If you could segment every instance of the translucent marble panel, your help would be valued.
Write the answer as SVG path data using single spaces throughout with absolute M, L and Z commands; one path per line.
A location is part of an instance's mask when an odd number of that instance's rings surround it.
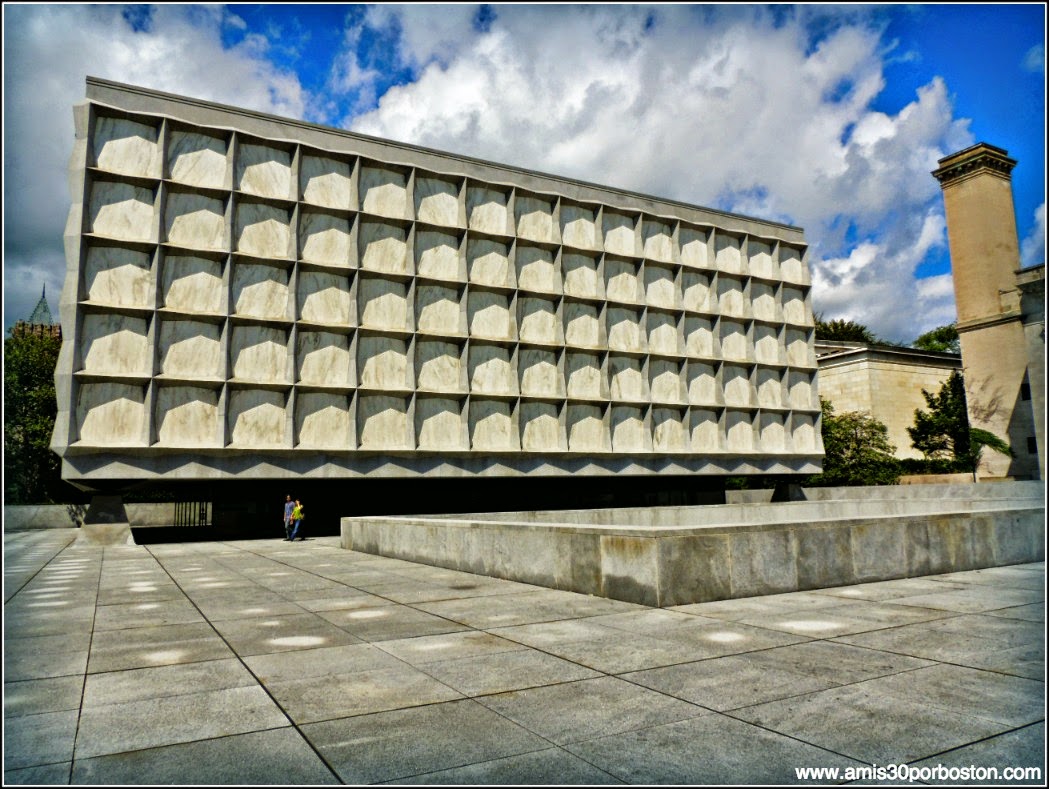
M 696 272 L 685 270 L 682 274 L 683 297 L 682 304 L 685 309 L 698 312 L 713 312 L 711 276 L 705 273 Z
M 652 412 L 653 442 L 653 451 L 662 452 L 681 452 L 688 449 L 688 438 L 685 426 L 683 413 L 678 410 L 654 408 Z
M 165 386 L 158 388 L 156 395 L 156 421 L 157 441 L 162 446 L 217 447 L 221 445 L 221 433 L 218 407 L 219 391 L 195 387 Z
M 505 294 L 482 291 L 470 291 L 468 298 L 468 321 L 471 336 L 502 340 L 513 339 L 516 333 L 515 321 L 511 313 L 509 297 Z
M 729 273 L 740 273 L 742 269 L 741 242 L 738 238 L 720 233 L 715 233 L 715 263 L 718 271 Z
M 638 401 L 646 401 L 650 398 L 647 382 L 640 359 L 632 357 L 609 356 L 608 365 L 611 398 L 615 400 Z
M 757 361 L 769 364 L 778 364 L 782 363 L 778 334 L 778 330 L 774 327 L 755 323 L 753 332 L 754 336 L 754 354 Z
M 596 406 L 575 404 L 567 406 L 567 421 L 568 443 L 569 451 L 611 451 L 611 439 L 609 430 L 603 418 L 602 407 Z
M 373 449 L 401 449 L 410 448 L 408 401 L 402 398 L 383 396 L 362 396 L 359 401 L 358 410 L 358 422 L 360 434 L 360 448 L 364 450 Z
M 777 408 L 783 406 L 783 395 L 781 381 L 781 374 L 779 370 L 758 367 L 756 371 L 757 397 L 758 406 L 768 408 Z
M 793 413 L 791 423 L 791 439 L 793 452 L 806 452 L 819 451 L 821 442 L 817 439 L 817 431 L 815 425 L 815 417 L 808 415 Z
M 726 430 L 726 447 L 729 451 L 740 452 L 748 452 L 754 450 L 754 431 L 751 413 L 745 412 L 727 411 L 725 416 Z
M 410 274 L 410 260 L 407 243 L 407 231 L 403 228 L 385 224 L 365 222 L 361 224 L 359 240 L 361 267 L 370 270 L 393 274 Z
M 467 259 L 469 280 L 474 283 L 504 287 L 513 287 L 515 278 L 511 275 L 508 245 L 480 238 L 470 238 L 467 247 Z
M 298 280 L 299 299 L 298 304 L 299 318 L 304 321 L 343 326 L 355 324 L 355 307 L 351 292 L 351 281 L 346 275 L 323 272 L 307 271 L 300 270 Z
M 681 249 L 681 263 L 688 267 L 705 268 L 709 267 L 708 252 L 708 238 L 705 232 L 690 227 L 681 227 L 679 234 L 679 242 Z
M 675 403 L 685 401 L 684 385 L 679 364 L 669 360 L 652 359 L 649 363 L 650 386 L 651 398 L 654 402 Z
M 675 354 L 680 353 L 677 319 L 673 314 L 650 312 L 647 317 L 647 332 L 648 348 L 650 353 Z
M 562 342 L 560 317 L 557 312 L 557 303 L 548 300 L 519 297 L 519 304 L 520 317 L 519 322 L 519 336 L 522 341 L 558 344 Z
M 806 279 L 803 265 L 802 264 L 802 254 L 800 250 L 795 249 L 781 245 L 779 255 L 780 276 L 786 281 L 800 283 L 804 283 Z
M 227 144 L 225 140 L 201 133 L 172 130 L 168 147 L 168 170 L 171 180 L 191 186 L 216 189 L 228 188 L 227 181 Z
M 407 186 L 407 175 L 397 171 L 367 166 L 360 169 L 360 190 L 363 212 L 394 218 L 409 218 L 409 208 Z
M 165 206 L 165 237 L 168 243 L 193 249 L 222 250 L 228 249 L 228 242 L 224 200 L 189 193 L 169 191 Z
M 284 393 L 260 390 L 231 390 L 229 394 L 229 404 L 228 408 L 231 442 L 235 446 L 264 448 L 285 446 L 286 442 L 286 401 Z
M 354 382 L 351 373 L 351 360 L 349 336 L 325 332 L 313 332 L 299 331 L 298 336 L 297 362 L 298 366 L 298 381 L 304 384 L 330 386 L 352 386 Z
M 643 451 L 650 449 L 648 432 L 646 428 L 643 411 L 639 408 L 633 407 L 616 406 L 611 409 L 610 423 L 612 450 L 618 452 Z
M 773 259 L 771 245 L 750 237 L 747 244 L 748 267 L 751 274 L 755 276 L 770 278 L 776 277 L 777 273 Z
M 412 388 L 411 369 L 408 353 L 407 341 L 395 338 L 363 336 L 359 340 L 358 352 L 360 385 L 367 388 L 399 390 Z
M 603 212 L 602 224 L 603 228 L 603 239 L 605 251 L 614 254 L 633 256 L 637 255 L 638 251 L 635 230 L 636 218 L 618 214 L 607 210 Z
M 564 429 L 560 423 L 557 405 L 550 403 L 522 403 L 521 410 L 522 450 L 527 451 L 564 451 L 567 447 L 567 439 Z
M 133 176 L 160 177 L 160 165 L 161 155 L 158 143 L 158 128 L 126 119 L 99 117 L 96 121 L 93 138 L 94 155 L 96 166 L 104 170 Z
M 694 362 L 688 363 L 687 376 L 688 398 L 691 404 L 710 405 L 717 404 L 720 400 L 720 388 L 718 384 L 714 365 Z
M 736 278 L 724 276 L 718 276 L 718 301 L 721 314 L 741 317 L 745 317 L 747 305 L 743 282 Z
M 609 299 L 634 303 L 642 302 L 644 300 L 642 286 L 638 277 L 638 265 L 631 262 L 614 259 L 606 259 L 604 264 L 606 284 L 606 294 Z
M 408 284 L 403 282 L 366 277 L 362 277 L 358 283 L 358 300 L 361 325 L 369 328 L 399 330 L 403 331 L 409 328 Z
M 787 352 L 787 365 L 794 366 L 814 367 L 816 363 L 814 352 L 808 341 L 808 332 L 788 329 L 784 332 Z
M 300 166 L 300 177 L 303 185 L 302 196 L 304 202 L 315 205 L 339 209 L 354 209 L 352 182 L 352 168 L 349 162 L 322 157 L 303 155 Z
M 558 366 L 558 356 L 557 352 L 535 349 L 522 348 L 519 352 L 520 384 L 521 394 L 526 396 L 547 397 L 564 397 L 565 389 L 563 378 Z
M 469 351 L 469 375 L 471 392 L 482 394 L 512 395 L 518 392 L 517 374 L 512 364 L 509 349 L 499 346 L 472 344 Z
M 722 369 L 722 383 L 725 401 L 727 405 L 748 406 L 753 404 L 750 372 L 748 368 L 729 365 L 724 365 Z
M 102 236 L 134 241 L 148 241 L 154 238 L 153 224 L 155 195 L 153 190 L 128 184 L 98 181 L 92 184 L 89 214 L 90 232 Z
M 673 228 L 668 224 L 646 217 L 642 223 L 642 235 L 643 253 L 646 259 L 671 262 L 673 258 Z
M 272 319 L 289 319 L 290 294 L 288 283 L 288 270 L 278 267 L 262 265 L 236 264 L 233 270 L 232 296 L 234 305 L 234 312 L 239 315 Z
M 235 169 L 237 190 L 247 193 L 267 197 L 287 200 L 295 198 L 291 174 L 291 154 L 287 151 L 259 145 L 242 142 L 239 147 Z
M 457 289 L 433 285 L 416 284 L 416 298 L 417 310 L 416 327 L 419 332 L 460 335 L 466 333 L 465 318 L 460 306 L 460 294 Z
M 517 235 L 522 238 L 543 242 L 555 242 L 553 220 L 553 201 L 521 194 L 515 197 L 515 213 L 517 229 Z
M 688 355 L 701 357 L 712 358 L 716 356 L 716 346 L 713 323 L 710 319 L 687 316 L 684 321 L 685 348 Z
M 415 181 L 414 192 L 417 221 L 453 227 L 459 226 L 459 185 L 440 179 L 418 176 Z
M 746 329 L 743 324 L 724 320 L 721 322 L 720 343 L 723 357 L 727 359 L 746 360 L 750 358 Z
M 515 256 L 518 287 L 522 289 L 550 293 L 559 293 L 561 289 L 561 281 L 554 260 L 553 254 L 550 250 L 534 247 L 525 246 L 518 244 Z
M 775 289 L 772 284 L 752 280 L 750 293 L 753 316 L 761 320 L 774 321 L 779 319 L 779 313 L 777 307 Z
M 471 448 L 475 450 L 508 451 L 520 449 L 520 441 L 513 422 L 510 404 L 506 402 L 481 400 L 475 398 L 471 400 L 469 412 L 469 427 Z
M 811 409 L 818 408 L 819 404 L 814 395 L 813 379 L 811 375 L 803 372 L 789 371 L 788 376 L 788 395 L 790 408 L 799 409 Z
M 166 255 L 163 260 L 162 291 L 162 305 L 166 308 L 190 312 L 217 313 L 224 311 L 225 289 L 223 281 L 223 264 L 214 260 L 189 256 Z
M 603 281 L 598 270 L 598 260 L 588 256 L 568 253 L 562 255 L 562 265 L 564 280 L 564 290 L 566 294 L 587 298 L 599 299 L 604 298 Z
M 470 186 L 467 190 L 467 211 L 469 227 L 473 230 L 504 235 L 509 232 L 508 223 L 508 195 L 503 192 L 483 186 Z
M 300 215 L 299 232 L 300 258 L 305 261 L 335 266 L 352 266 L 356 260 L 356 251 L 354 247 L 353 228 L 349 218 L 308 211 L 302 211 Z
M 682 298 L 677 285 L 675 272 L 672 268 L 646 264 L 644 269 L 645 291 L 646 302 L 652 306 L 667 308 L 678 308 L 681 304 Z
M 692 451 L 701 453 L 721 451 L 722 446 L 722 439 L 717 411 L 711 410 L 702 410 L 693 408 L 690 413 L 691 443 Z
M 91 301 L 112 306 L 152 307 L 154 300 L 154 278 L 152 273 L 150 256 L 142 252 L 112 247 L 89 247 L 84 267 L 84 277 L 87 298 Z
M 459 240 L 455 235 L 417 229 L 415 237 L 416 255 L 416 272 L 422 276 L 453 280 L 461 279 Z
M 595 354 L 568 353 L 566 361 L 567 387 L 567 393 L 569 397 L 582 398 L 600 398 L 608 396 L 601 365 L 601 358 Z
M 353 426 L 348 397 L 344 395 L 324 393 L 306 393 L 300 392 L 297 396 L 295 422 L 295 429 L 298 446 L 311 448 L 341 450 L 354 448 Z
M 144 431 L 146 422 L 145 389 L 140 386 L 112 383 L 81 384 L 78 389 L 76 412 L 80 443 L 110 446 L 119 445 L 135 445 L 144 443 Z
M 235 227 L 236 247 L 237 251 L 258 257 L 277 258 L 291 258 L 291 239 L 290 212 L 280 208 L 263 204 L 242 202 L 237 205 Z
M 759 449 L 764 452 L 782 452 L 785 448 L 786 438 L 783 414 L 775 413 L 763 413 L 760 418 L 759 425 Z
M 638 311 L 609 307 L 607 311 L 608 331 L 608 349 L 635 352 L 645 352 L 645 339 Z
M 582 347 L 600 347 L 603 343 L 603 337 L 600 311 L 596 305 L 565 301 L 563 305 L 563 314 L 565 326 L 565 339 L 567 344 Z
M 232 369 L 233 377 L 239 380 L 271 383 L 278 382 L 288 382 L 289 377 L 288 362 L 288 347 L 287 334 L 284 330 L 260 326 L 235 326 L 232 331 L 231 346 Z
M 804 325 L 808 323 L 808 316 L 805 304 L 805 295 L 802 290 L 794 288 L 784 287 L 782 292 L 783 304 L 783 317 L 786 322 L 798 325 Z
M 416 364 L 417 386 L 420 390 L 450 392 L 460 392 L 465 391 L 461 358 L 462 350 L 459 344 L 418 340 L 416 348 Z
M 81 351 L 84 371 L 92 373 L 123 375 L 152 375 L 152 350 L 146 320 L 117 314 L 87 314 L 83 317 L 81 341 Z
M 561 238 L 564 245 L 584 249 L 598 249 L 596 214 L 595 209 L 566 203 L 562 203 L 560 211 Z
M 159 372 L 164 375 L 191 378 L 224 378 L 224 359 L 222 353 L 220 325 L 193 321 L 176 321 L 166 320 L 161 323 L 159 350 Z
M 459 401 L 434 398 L 417 398 L 416 403 L 416 436 L 419 449 L 438 450 L 460 450 L 469 448 Z

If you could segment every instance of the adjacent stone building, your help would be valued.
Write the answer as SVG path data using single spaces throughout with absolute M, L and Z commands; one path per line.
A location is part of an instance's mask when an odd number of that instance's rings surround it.
M 797 228 L 91 78 L 85 102 L 75 108 L 76 144 L 71 163 L 73 195 L 66 235 L 68 271 L 60 310 L 66 337 L 57 375 L 60 412 L 53 440 L 67 479 L 87 487 L 137 480 L 407 478 L 651 475 L 810 474 L 820 470 L 821 446 L 809 274 L 803 232 Z
M 986 451 L 981 461 L 980 475 L 985 478 L 1040 478 L 1044 467 L 1044 266 L 1019 272 L 1020 260 L 1010 173 L 1017 163 L 1002 149 L 981 143 L 939 160 L 939 168 L 932 173 L 940 182 L 943 192 L 970 424 L 1003 438 L 1014 448 L 1014 458 Z

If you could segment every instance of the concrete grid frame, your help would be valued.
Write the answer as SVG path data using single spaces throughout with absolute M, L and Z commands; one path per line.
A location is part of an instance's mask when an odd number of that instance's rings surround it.
M 807 247 L 800 229 L 88 77 L 86 101 L 75 108 L 76 142 L 70 164 L 72 201 L 66 232 L 67 275 L 60 308 L 65 340 L 56 376 L 59 411 L 53 442 L 67 479 L 87 485 L 111 479 L 612 474 L 812 474 L 822 455 Z

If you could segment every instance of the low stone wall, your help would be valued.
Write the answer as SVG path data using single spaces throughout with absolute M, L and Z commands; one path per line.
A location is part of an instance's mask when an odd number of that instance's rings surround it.
M 712 507 L 574 511 L 414 518 L 343 518 L 341 543 L 344 548 L 544 586 L 657 606 L 665 606 L 837 586 L 1044 560 L 1044 487 L 1037 483 L 1038 495 L 994 499 L 977 493 L 967 498 L 920 500 L 881 491 L 867 500 L 730 505 Z
M 5 532 L 22 531 L 39 529 L 78 528 L 83 525 L 83 519 L 88 505 L 4 505 L 3 528 Z M 148 503 L 144 504 L 124 504 L 131 526 L 169 526 L 174 524 L 175 507 L 174 503 Z

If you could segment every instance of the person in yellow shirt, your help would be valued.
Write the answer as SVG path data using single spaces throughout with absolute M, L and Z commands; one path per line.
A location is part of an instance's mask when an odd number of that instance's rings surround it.
M 291 542 L 297 538 L 304 541 L 304 536 L 300 536 L 301 526 L 304 516 L 304 509 L 300 500 L 296 500 L 292 513 L 292 519 L 293 527 L 289 538 Z

